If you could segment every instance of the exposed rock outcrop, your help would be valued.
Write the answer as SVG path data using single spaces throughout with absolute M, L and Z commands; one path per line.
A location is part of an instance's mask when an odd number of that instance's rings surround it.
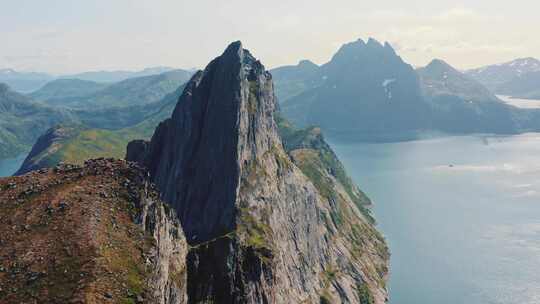
M 137 166 L 121 161 L 100 159 L 86 162 L 84 166 L 61 165 L 51 169 L 43 169 L 18 177 L 0 179 L 0 292 L 0 303 L 157 303 L 166 304 L 187 303 L 185 262 L 187 251 L 187 245 L 175 212 L 160 201 L 157 193 L 146 179 L 146 173 Z
M 383 240 L 366 217 L 360 211 L 326 162 L 305 167 L 305 173 L 294 163 L 325 158 L 325 154 L 317 154 L 316 148 L 305 149 L 309 155 L 291 158 L 283 147 L 274 116 L 277 105 L 274 96 L 272 78 L 265 67 L 237 42 L 230 45 L 222 55 L 211 62 L 204 71 L 197 73 L 187 85 L 171 118 L 160 124 L 150 142 L 136 141 L 128 146 L 127 159 L 139 162 L 148 169 L 152 180 L 160 190 L 162 199 L 172 205 L 180 219 L 190 247 L 187 257 L 187 292 L 190 303 L 384 303 L 386 298 L 385 282 L 388 253 Z

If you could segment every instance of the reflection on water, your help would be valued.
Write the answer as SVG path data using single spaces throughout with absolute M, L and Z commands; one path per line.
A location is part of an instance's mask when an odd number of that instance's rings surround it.
M 526 134 L 512 137 L 477 136 L 449 137 L 391 144 L 332 144 L 336 152 L 358 184 L 375 202 L 374 211 L 381 230 L 386 234 L 392 253 L 390 291 L 392 304 L 458 304 L 462 303 L 525 304 L 540 303 L 540 134 Z

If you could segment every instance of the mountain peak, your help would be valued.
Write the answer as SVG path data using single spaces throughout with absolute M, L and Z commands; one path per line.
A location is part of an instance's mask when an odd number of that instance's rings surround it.
M 451 72 L 455 72 L 460 73 L 458 70 L 454 68 L 449 64 L 445 61 L 441 59 L 433 59 L 425 68 L 425 69 L 434 71 L 435 70 Z
M 518 93 L 521 89 L 516 91 L 508 88 L 516 86 L 513 83 L 515 82 L 518 88 L 524 80 L 520 78 L 525 79 L 533 73 L 540 72 L 540 60 L 532 57 L 525 57 L 502 63 L 485 66 L 479 68 L 468 70 L 467 74 L 483 84 L 497 94 L 506 95 L 512 95 Z
M 392 46 L 387 42 L 384 43 L 384 45 L 377 40 L 373 38 L 369 38 L 366 44 L 362 39 L 361 39 L 342 45 L 336 54 L 332 57 L 331 61 L 338 59 L 348 60 L 352 58 L 357 58 L 360 56 L 364 56 L 360 53 L 365 52 L 369 52 L 373 54 L 385 54 L 385 56 L 390 56 L 397 57 L 396 53 Z
M 540 60 L 537 59 L 533 57 L 522 57 L 524 58 L 519 58 L 506 63 L 510 65 L 517 64 L 525 65 L 528 64 L 533 64 L 540 63 Z
M 243 50 L 242 42 L 238 40 L 231 43 L 230 43 L 224 52 L 222 56 L 227 56 L 227 54 L 231 54 L 238 53 L 242 52 Z
M 482 102 L 491 101 L 496 101 L 496 97 L 477 81 L 454 68 L 446 62 L 440 59 L 434 59 L 425 67 L 417 70 L 421 77 L 423 90 L 426 95 L 431 98 L 436 98 L 439 96 L 454 96 L 466 101 L 467 102 L 478 101 Z
M 379 48 L 383 48 L 383 46 L 379 41 L 375 39 L 370 37 L 368 40 L 367 45 L 368 46 Z
M 136 141 L 128 146 L 126 159 L 140 163 L 148 169 L 150 177 L 161 192 L 161 197 L 173 207 L 179 217 L 188 242 L 191 246 L 187 259 L 188 277 L 193 287 L 188 289 L 188 298 L 193 302 L 248 303 L 319 303 L 321 290 L 331 289 L 330 293 L 348 303 L 359 303 L 365 301 L 356 291 L 359 287 L 368 290 L 377 303 L 384 303 L 385 291 L 377 287 L 376 273 L 364 274 L 353 261 L 353 250 L 338 242 L 347 242 L 348 237 L 332 236 L 338 228 L 334 227 L 327 211 L 329 204 L 309 179 L 296 165 L 284 149 L 274 116 L 277 106 L 274 96 L 272 75 L 238 41 L 227 47 L 223 54 L 211 61 L 205 69 L 194 76 L 187 85 L 177 104 L 172 117 L 159 125 L 150 142 Z M 345 278 L 328 285 L 321 281 L 326 265 L 333 265 L 335 260 L 341 263 Z M 356 214 L 353 210 L 351 223 L 367 225 Z M 377 239 L 366 232 L 365 236 L 372 245 Z
M 272 116 L 276 106 L 273 94 L 273 87 L 270 74 L 266 72 L 263 65 L 242 47 L 241 41 L 237 41 L 230 44 L 221 55 L 210 62 L 204 71 L 197 73 L 187 85 L 170 119 L 159 125 L 149 146 L 149 154 L 144 163 L 149 169 L 157 184 L 161 186 L 163 195 L 177 210 L 180 217 L 184 224 L 188 241 L 197 243 L 211 239 L 233 229 L 234 198 L 236 194 L 235 183 L 230 176 L 238 173 L 244 165 L 242 158 L 249 159 L 253 155 L 258 155 L 269 149 L 277 140 L 277 131 Z M 175 166 L 184 176 L 191 176 L 191 179 L 182 180 L 175 186 L 170 185 L 172 176 L 168 170 Z M 197 172 L 192 172 L 190 168 L 198 164 Z M 177 159 L 169 159 L 168 155 L 177 154 Z M 207 210 L 208 204 L 213 204 L 212 210 Z M 176 150 L 182 145 L 184 152 Z M 215 176 L 210 181 L 208 176 Z
M 309 68 L 314 67 L 318 67 L 318 65 L 313 62 L 309 60 L 304 59 L 304 60 L 299 61 L 298 65 L 296 66 L 301 67 L 307 67 Z

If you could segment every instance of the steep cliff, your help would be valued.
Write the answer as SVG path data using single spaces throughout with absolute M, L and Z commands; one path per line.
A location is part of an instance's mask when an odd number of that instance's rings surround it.
M 162 199 L 172 205 L 178 215 L 190 246 L 187 256 L 187 292 L 190 303 L 384 303 L 386 298 L 385 282 L 388 253 L 383 239 L 373 227 L 370 219 L 361 212 L 347 190 L 325 161 L 305 166 L 304 172 L 295 164 L 322 158 L 313 147 L 304 147 L 308 155 L 304 157 L 292 151 L 290 155 L 284 149 L 274 117 L 277 105 L 274 96 L 272 78 L 262 64 L 237 42 L 230 45 L 222 55 L 211 62 L 204 71 L 197 73 L 187 85 L 171 118 L 161 123 L 156 130 L 150 142 L 136 141 L 128 145 L 127 159 L 139 162 L 147 168 L 153 181 L 161 192 Z
M 159 201 L 158 194 L 146 180 L 146 173 L 135 165 L 120 161 L 100 159 L 89 161 L 83 166 L 62 165 L 52 169 L 36 171 L 19 177 L 0 179 L 0 294 L 0 303 L 187 303 L 185 264 L 187 245 L 175 212 Z

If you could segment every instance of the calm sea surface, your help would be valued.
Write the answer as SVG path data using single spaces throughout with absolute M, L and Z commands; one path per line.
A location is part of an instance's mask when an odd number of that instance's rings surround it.
M 390 144 L 331 144 L 350 174 L 375 203 L 374 212 L 392 251 L 390 290 L 391 304 L 540 304 L 540 134 L 526 134 L 512 137 L 476 136 L 451 137 Z
M 7 159 L 0 160 L 0 177 L 4 177 L 9 176 L 16 172 L 19 169 L 23 162 L 27 154 L 23 154 L 16 157 L 15 158 Z

